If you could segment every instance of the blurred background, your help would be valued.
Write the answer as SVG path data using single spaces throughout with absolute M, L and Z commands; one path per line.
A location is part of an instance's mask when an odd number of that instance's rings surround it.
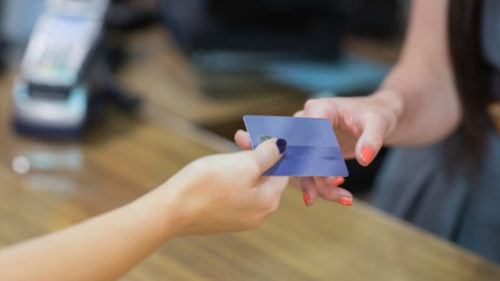
M 105 123 L 116 129 L 108 115 L 117 113 L 135 116 L 147 112 L 166 122 L 181 120 L 230 140 L 237 129 L 244 128 L 242 118 L 243 114 L 290 115 L 301 109 L 306 99 L 319 97 L 367 95 L 376 89 L 397 58 L 407 17 L 408 1 L 400 0 L 160 0 L 116 0 L 112 1 L 82 0 L 53 1 L 31 0 L 0 0 L 0 75 L 12 78 L 13 84 L 2 83 L 1 94 L 10 97 L 5 107 L 9 131 L 35 142 L 62 147 L 87 138 L 104 139 L 112 135 L 119 138 L 121 130 L 109 130 L 101 136 L 95 133 Z M 78 170 L 82 155 L 70 147 L 53 155 L 43 150 L 27 153 L 20 149 L 12 164 L 15 171 L 23 173 L 35 166 L 73 167 Z M 357 197 L 368 198 L 372 180 L 383 157 L 383 152 L 375 164 L 363 169 L 353 161 L 349 161 L 350 176 L 345 183 Z

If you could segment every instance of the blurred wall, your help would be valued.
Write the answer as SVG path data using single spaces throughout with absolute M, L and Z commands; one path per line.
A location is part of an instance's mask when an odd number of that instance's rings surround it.
M 46 0 L 0 0 L 0 36 L 7 45 L 8 47 L 8 55 L 10 59 L 19 59 L 28 40 L 32 29 L 37 19 L 44 7 Z

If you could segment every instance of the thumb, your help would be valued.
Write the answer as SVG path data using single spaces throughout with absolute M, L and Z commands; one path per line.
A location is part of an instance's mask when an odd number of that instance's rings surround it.
M 287 146 L 287 142 L 283 139 L 271 139 L 264 142 L 257 147 L 252 153 L 253 156 L 258 165 L 261 172 L 264 172 L 270 168 L 280 160 L 285 151 Z
M 387 126 L 380 120 L 374 118 L 366 121 L 364 125 L 363 132 L 357 142 L 355 150 L 356 158 L 359 163 L 363 166 L 368 166 L 373 160 L 380 150 L 383 144 L 384 138 L 384 134 Z

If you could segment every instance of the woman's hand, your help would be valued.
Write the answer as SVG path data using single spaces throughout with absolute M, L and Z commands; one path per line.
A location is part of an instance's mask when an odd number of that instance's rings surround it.
M 344 157 L 349 159 L 354 158 L 363 166 L 369 165 L 380 150 L 385 141 L 396 128 L 402 107 L 395 96 L 387 90 L 383 90 L 369 97 L 349 98 L 329 98 L 313 99 L 306 102 L 304 109 L 296 113 L 295 117 L 325 118 L 330 121 L 335 131 Z M 294 185 L 301 186 L 305 203 L 309 206 L 314 204 L 317 195 L 327 200 L 347 205 L 352 204 L 352 196 L 347 190 L 337 187 L 344 182 L 342 177 L 327 178 L 322 177 L 293 178 Z M 235 136 L 236 143 L 245 150 L 251 149 L 250 141 L 247 133 L 243 131 L 238 131 Z
M 282 139 L 272 139 L 261 144 L 256 150 L 210 156 L 196 160 L 187 166 L 163 185 L 157 192 L 167 192 L 166 198 L 171 198 L 173 204 L 169 204 L 170 217 L 175 213 L 172 225 L 177 230 L 175 235 L 192 234 L 204 234 L 252 229 L 262 225 L 267 217 L 278 208 L 281 195 L 288 183 L 288 177 L 277 177 L 261 176 L 264 172 L 275 164 L 281 157 L 286 147 L 286 141 Z M 164 193 L 157 196 L 165 196 Z
M 400 106 L 397 99 L 390 99 L 391 95 L 382 91 L 369 97 L 343 98 L 330 98 L 312 99 L 306 102 L 304 109 L 295 114 L 296 117 L 324 118 L 330 121 L 336 133 L 340 147 L 345 158 L 349 159 L 356 158 L 359 163 L 364 166 L 369 165 L 380 150 L 385 140 L 394 130 L 397 126 L 398 120 L 400 113 Z

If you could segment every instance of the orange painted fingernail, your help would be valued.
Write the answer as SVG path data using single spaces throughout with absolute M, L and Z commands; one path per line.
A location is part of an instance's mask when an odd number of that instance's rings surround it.
M 366 165 L 370 164 L 373 159 L 374 153 L 373 149 L 370 147 L 363 147 L 361 151 L 362 158 L 364 162 Z
M 331 185 L 332 184 L 334 186 L 338 186 L 344 183 L 345 181 L 346 180 L 342 177 L 335 177 L 332 181 Z
M 345 206 L 351 206 L 353 201 L 353 199 L 349 197 L 341 197 L 338 199 L 338 203 Z
M 308 194 L 305 192 L 301 193 L 303 194 L 303 199 L 306 206 L 308 206 L 309 202 L 309 198 L 310 198 Z

